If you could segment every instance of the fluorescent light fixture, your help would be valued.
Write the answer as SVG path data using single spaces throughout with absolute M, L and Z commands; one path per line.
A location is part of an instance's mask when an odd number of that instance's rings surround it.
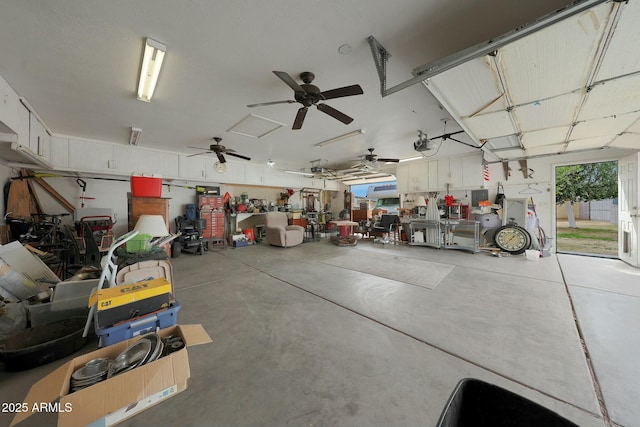
M 346 134 L 335 137 L 318 143 L 314 144 L 315 147 L 322 147 L 335 142 L 354 136 L 365 133 L 365 129 L 358 129 L 358 130 L 350 132 Z
M 156 41 L 146 37 L 142 64 L 140 74 L 137 96 L 138 100 L 150 102 L 153 95 L 166 51 L 166 46 Z
M 291 174 L 295 174 L 307 176 L 314 176 L 314 174 L 313 173 L 309 173 L 300 171 L 294 171 L 286 170 L 283 172 Z
M 400 163 L 411 161 L 422 159 L 425 157 L 421 156 L 416 156 L 414 157 L 413 157 L 402 159 L 399 160 Z
M 129 144 L 131 145 L 138 146 L 141 135 L 142 129 L 134 127 L 131 127 L 130 132 L 130 137 Z

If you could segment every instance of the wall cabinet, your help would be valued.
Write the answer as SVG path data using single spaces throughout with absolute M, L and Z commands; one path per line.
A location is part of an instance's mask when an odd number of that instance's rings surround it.
M 45 161 L 49 161 L 50 157 L 50 136 L 43 125 L 32 112 L 29 115 L 29 150 Z
M 65 169 L 69 167 L 69 139 L 64 137 L 52 136 L 50 139 L 50 161 L 53 166 L 59 168 Z
M 95 171 L 114 171 L 114 151 L 113 144 L 95 142 L 71 138 L 69 141 L 69 168 L 78 171 L 86 171 L 90 172 Z
M 178 169 L 180 178 L 189 179 L 201 180 L 201 181 L 206 179 L 205 166 L 206 166 L 205 162 L 210 158 L 198 156 L 190 157 L 186 155 L 179 155 L 179 164 Z M 211 163 L 210 167 L 212 168 L 213 162 L 209 162 Z
M 19 135 L 20 121 L 20 116 L 21 110 L 26 111 L 26 108 L 21 103 L 18 96 L 15 92 L 4 79 L 1 75 L 0 77 L 0 123 L 5 125 L 7 129 L 0 125 L 0 132 L 15 133 Z

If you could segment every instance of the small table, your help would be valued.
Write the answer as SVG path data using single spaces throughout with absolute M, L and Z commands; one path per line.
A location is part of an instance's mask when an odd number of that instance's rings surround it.
M 352 232 L 353 226 L 358 226 L 359 224 L 360 223 L 348 220 L 333 220 L 329 222 L 333 224 L 334 224 L 338 227 L 340 236 L 349 236 L 353 234 Z
M 331 241 L 335 244 L 339 246 L 354 246 L 358 243 L 356 237 L 352 235 L 352 230 L 353 226 L 357 226 L 360 224 L 354 221 L 346 220 L 335 220 L 329 222 L 338 227 L 339 232 L 338 236 L 331 237 Z

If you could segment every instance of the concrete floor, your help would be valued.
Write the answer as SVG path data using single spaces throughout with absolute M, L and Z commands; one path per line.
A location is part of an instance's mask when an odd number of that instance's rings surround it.
M 181 425 L 188 426 L 323 426 L 328 425 L 435 426 L 451 392 L 461 379 L 471 377 L 494 383 L 537 402 L 581 426 L 639 426 L 640 340 L 636 329 L 640 319 L 640 272 L 617 260 L 560 255 L 529 262 L 523 255 L 499 258 L 486 254 L 390 245 L 361 241 L 356 247 L 338 247 L 324 240 L 285 249 L 262 244 L 236 249 L 214 250 L 202 256 L 185 254 L 173 261 L 176 298 L 183 304 L 178 316 L 180 324 L 201 323 L 213 338 L 213 343 L 190 348 L 191 379 L 187 390 L 129 420 L 123 426 Z M 64 362 L 59 361 L 21 373 L 0 372 L 0 402 L 22 401 L 32 383 Z M 34 416 L 22 425 L 47 425 Z M 8 425 L 11 415 L 0 412 L 0 425 Z M 94 350 L 94 342 L 82 351 Z

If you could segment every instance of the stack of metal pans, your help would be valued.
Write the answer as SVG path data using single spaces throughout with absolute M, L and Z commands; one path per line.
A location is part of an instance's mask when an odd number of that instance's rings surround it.
M 155 361 L 163 355 L 164 344 L 160 336 L 155 333 L 149 333 L 142 337 L 122 352 L 113 360 L 105 358 L 94 359 L 88 362 L 82 367 L 78 369 L 72 374 L 71 381 L 70 392 L 74 392 L 109 378 L 129 371 L 139 366 Z
M 107 378 L 111 363 L 109 359 L 103 358 L 99 358 L 91 360 L 72 374 L 70 382 L 70 392 L 74 392 L 92 385 Z
M 142 364 L 150 363 L 158 359 L 162 356 L 164 348 L 164 344 L 161 338 L 158 334 L 154 333 L 149 333 L 140 339 L 148 339 L 151 343 L 151 351 L 149 355 Z

